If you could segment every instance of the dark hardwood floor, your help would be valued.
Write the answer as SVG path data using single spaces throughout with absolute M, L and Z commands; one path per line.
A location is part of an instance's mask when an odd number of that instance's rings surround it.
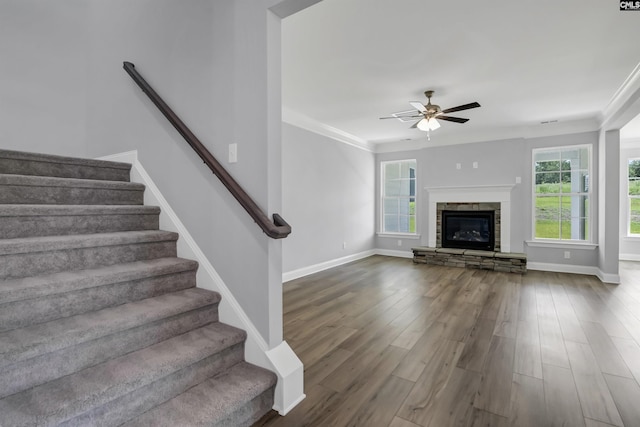
M 286 283 L 284 287 L 285 338 L 305 365 L 305 400 L 284 418 L 272 411 L 255 425 L 262 426 L 380 426 L 401 427 L 432 426 L 640 426 L 640 263 L 621 263 L 622 285 L 607 285 L 590 276 L 531 271 L 524 275 L 415 264 L 411 260 L 376 256 Z

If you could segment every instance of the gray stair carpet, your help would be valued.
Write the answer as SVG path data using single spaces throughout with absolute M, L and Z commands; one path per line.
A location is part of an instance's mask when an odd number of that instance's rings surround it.
M 159 230 L 159 208 L 143 205 L 144 185 L 129 182 L 130 164 L 6 150 L 0 150 L 0 427 L 25 426 L 250 426 L 272 408 L 276 375 L 244 361 L 245 332 L 218 321 L 219 294 L 196 287 L 197 262 L 176 257 L 177 234 Z

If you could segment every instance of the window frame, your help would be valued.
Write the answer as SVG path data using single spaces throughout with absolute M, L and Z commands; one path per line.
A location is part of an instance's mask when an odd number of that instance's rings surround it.
M 418 194 L 417 175 L 418 161 L 414 158 L 405 159 L 384 161 L 380 161 L 380 170 L 379 211 L 379 235 L 385 235 L 410 236 L 418 236 Z M 385 199 L 389 198 L 394 198 L 398 199 L 405 198 L 414 199 L 414 209 L 413 213 L 414 223 L 414 231 L 405 232 L 401 231 L 389 231 L 385 230 Z M 413 161 L 414 165 L 414 177 L 409 179 L 414 179 L 414 187 L 413 196 L 385 196 L 386 166 L 390 164 L 401 164 L 408 163 Z M 409 221 L 411 221 L 411 215 L 409 215 Z M 398 217 L 401 215 L 398 212 Z
M 640 233 L 631 233 L 631 203 L 632 199 L 640 199 L 640 195 L 631 196 L 630 191 L 630 181 L 629 168 L 630 162 L 635 161 L 640 161 L 640 156 L 635 156 L 633 157 L 628 157 L 626 160 L 626 169 L 625 173 L 626 177 L 625 185 L 626 201 L 626 237 L 635 238 L 640 238 Z
M 593 144 L 576 144 L 574 145 L 536 148 L 532 149 L 531 165 L 532 167 L 532 179 L 531 194 L 532 208 L 531 233 L 532 243 L 546 243 L 568 245 L 591 245 L 595 242 L 593 233 L 594 227 L 594 219 L 593 188 L 595 183 L 593 177 Z M 580 239 L 562 238 L 562 219 L 559 215 L 559 237 L 555 238 L 536 236 L 536 224 L 537 220 L 536 211 L 536 203 L 538 196 L 536 185 L 536 157 L 537 153 L 546 152 L 555 152 L 559 154 L 559 157 L 562 161 L 562 152 L 572 150 L 578 150 L 586 148 L 588 153 L 588 163 L 586 171 L 586 175 L 588 180 L 588 187 L 586 192 L 568 193 L 562 193 L 562 180 L 560 183 L 560 192 L 551 194 L 557 194 L 557 197 L 578 196 L 586 196 L 588 203 L 588 210 L 585 211 L 585 220 L 587 223 L 585 231 L 588 237 L 587 239 Z M 559 172 L 561 175 L 564 171 L 561 168 Z

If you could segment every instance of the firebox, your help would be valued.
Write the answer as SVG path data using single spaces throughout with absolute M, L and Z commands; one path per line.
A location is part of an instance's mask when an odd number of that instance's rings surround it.
M 472 249 L 493 251 L 495 246 L 494 219 L 494 211 L 442 211 L 442 236 L 441 243 L 443 248 L 453 248 Z

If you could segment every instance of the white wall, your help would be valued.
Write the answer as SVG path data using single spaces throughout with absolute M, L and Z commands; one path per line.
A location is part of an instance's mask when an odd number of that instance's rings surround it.
M 282 342 L 281 242 L 270 241 L 211 173 L 122 69 L 122 61 L 130 61 L 247 191 L 268 214 L 280 211 L 281 187 L 279 165 L 270 166 L 267 159 L 280 158 L 280 85 L 279 66 L 269 61 L 269 52 L 279 52 L 279 21 L 266 8 L 267 3 L 253 0 L 193 0 L 182 2 L 167 0 L 70 0 L 62 2 L 7 0 L 0 5 L 0 45 L 2 49 L 0 89 L 1 105 L 0 147 L 68 155 L 95 157 L 138 149 L 139 159 L 270 346 Z M 238 143 L 238 164 L 226 164 L 228 143 Z
M 90 4 L 83 0 L 68 0 L 61 2 L 52 2 L 37 0 L 3 0 L 0 5 L 0 148 L 17 150 L 27 150 L 50 154 L 71 155 L 86 155 L 86 137 L 85 133 L 86 111 L 87 60 L 85 53 L 89 50 L 90 38 L 88 34 L 90 23 L 86 18 Z
M 374 249 L 374 217 L 375 213 L 374 154 L 288 124 L 283 122 L 282 170 L 283 174 L 283 213 L 292 226 L 293 232 L 283 243 L 284 273 L 291 272 Z
M 598 197 L 598 208 L 599 212 L 598 221 L 598 267 L 607 281 L 618 282 L 619 255 L 620 181 L 620 134 L 619 130 L 602 131 L 599 139 L 598 180 L 599 184 Z

